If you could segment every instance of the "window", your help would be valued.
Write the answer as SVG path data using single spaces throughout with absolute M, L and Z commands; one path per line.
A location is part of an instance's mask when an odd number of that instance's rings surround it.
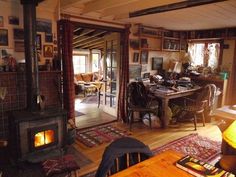
M 99 70 L 99 54 L 97 53 L 93 53 L 92 56 L 92 72 L 98 72 Z
M 189 43 L 188 51 L 191 57 L 191 62 L 192 66 L 197 66 L 212 67 L 210 68 L 215 69 L 218 67 L 220 48 L 220 43 Z
M 85 55 L 73 55 L 73 60 L 74 74 L 83 73 L 87 72 L 86 71 L 87 66 L 87 62 L 86 59 L 87 61 L 87 56 Z

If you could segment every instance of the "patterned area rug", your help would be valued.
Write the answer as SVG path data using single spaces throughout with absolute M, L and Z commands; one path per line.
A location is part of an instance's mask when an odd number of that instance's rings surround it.
M 108 124 L 109 125 L 104 125 L 88 129 L 80 131 L 77 131 L 77 140 L 89 147 L 100 145 L 100 144 L 110 142 L 114 140 L 125 136 L 129 136 L 130 134 L 129 132 L 122 130 L 119 129 L 113 126 Z
M 190 155 L 196 158 L 206 162 L 211 162 L 219 157 L 220 157 L 221 149 L 221 142 L 217 141 L 214 141 L 206 137 L 203 137 L 195 133 L 194 133 L 178 139 L 166 144 L 166 145 L 156 148 L 152 150 L 154 154 L 158 154 L 169 149 L 171 149 L 179 152 L 183 154 Z
M 92 95 L 85 97 L 81 102 L 81 103 L 86 104 L 98 104 L 98 96 L 96 95 Z

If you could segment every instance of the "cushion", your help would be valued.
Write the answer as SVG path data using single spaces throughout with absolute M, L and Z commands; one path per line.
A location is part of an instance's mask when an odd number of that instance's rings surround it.
M 81 74 L 81 75 L 83 79 L 83 81 L 87 82 L 91 82 L 93 78 L 93 73 L 83 73 L 85 74 Z
M 81 75 L 82 74 L 76 74 L 75 77 L 77 81 L 83 81 L 83 79 Z
M 68 154 L 66 155 L 65 155 L 60 158 L 55 159 L 51 159 L 47 160 L 42 163 L 42 167 L 45 174 L 45 176 L 53 176 L 51 175 L 61 173 L 65 172 L 69 172 L 74 170 L 79 169 L 79 167 L 74 159 L 73 155 L 69 154 Z

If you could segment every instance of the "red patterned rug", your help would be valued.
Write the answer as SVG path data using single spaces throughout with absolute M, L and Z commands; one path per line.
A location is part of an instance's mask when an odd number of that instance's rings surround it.
M 211 162 L 219 157 L 220 157 L 221 149 L 221 142 L 217 141 L 214 141 L 206 137 L 201 136 L 196 133 L 194 133 L 178 139 L 164 145 L 160 147 L 156 148 L 152 150 L 154 154 L 158 154 L 164 151 L 171 149 L 179 152 L 186 155 L 190 155 L 196 158 L 206 162 Z
M 129 136 L 131 134 L 127 131 L 125 131 L 117 128 L 117 127 L 107 124 L 109 125 L 104 125 L 88 129 L 80 131 L 77 131 L 77 140 L 85 145 L 89 147 L 93 147 L 101 144 L 104 143 L 110 142 L 114 140 L 125 136 Z

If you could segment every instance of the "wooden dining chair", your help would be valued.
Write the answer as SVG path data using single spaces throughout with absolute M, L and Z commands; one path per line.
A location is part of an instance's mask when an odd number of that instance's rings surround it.
M 132 83 L 128 84 L 126 102 L 127 100 L 127 107 L 128 115 L 129 127 L 130 131 L 132 127 L 132 123 L 134 123 L 134 112 L 138 112 L 139 114 L 140 119 L 148 119 L 150 128 L 152 127 L 151 122 L 151 113 L 157 115 L 158 113 L 159 104 L 155 97 L 148 93 L 145 87 L 142 82 L 130 82 Z M 143 116 L 146 114 L 148 114 L 148 116 Z
M 127 168 L 149 158 L 153 156 L 153 154 L 149 148 L 149 147 L 140 141 L 134 138 L 128 137 L 124 137 L 114 141 L 107 147 L 106 148 L 103 154 L 102 160 L 97 170 L 95 177 L 104 177 L 109 176 Z

